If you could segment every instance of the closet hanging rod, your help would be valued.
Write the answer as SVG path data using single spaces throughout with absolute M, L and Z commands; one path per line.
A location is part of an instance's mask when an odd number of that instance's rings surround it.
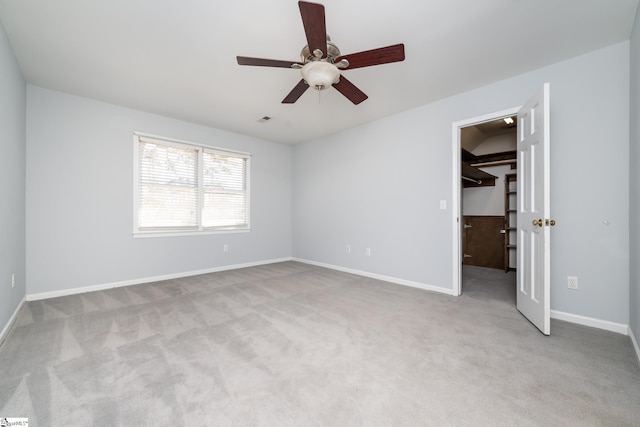
M 462 179 L 473 182 L 479 185 L 483 184 L 482 183 L 482 180 L 478 180 L 464 176 L 462 176 Z

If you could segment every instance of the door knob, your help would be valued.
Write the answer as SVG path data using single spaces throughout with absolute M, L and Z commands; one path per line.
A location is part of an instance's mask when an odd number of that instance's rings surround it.
M 556 221 L 552 219 L 551 220 L 547 219 L 546 218 L 545 223 L 548 226 L 554 226 L 556 225 Z
M 542 219 L 537 219 L 539 220 L 533 220 L 532 223 L 533 226 L 537 226 L 541 227 L 543 226 L 543 222 Z

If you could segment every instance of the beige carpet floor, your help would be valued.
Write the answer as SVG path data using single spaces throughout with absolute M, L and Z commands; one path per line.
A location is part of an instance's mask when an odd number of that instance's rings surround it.
M 145 425 L 224 426 L 502 426 L 640 425 L 640 371 L 629 337 L 554 320 L 549 338 L 542 335 L 515 310 L 512 274 L 482 268 L 465 268 L 462 297 L 451 297 L 295 262 L 288 262 L 26 303 L 0 351 L 0 417 L 28 417 L 31 426 L 141 426 Z

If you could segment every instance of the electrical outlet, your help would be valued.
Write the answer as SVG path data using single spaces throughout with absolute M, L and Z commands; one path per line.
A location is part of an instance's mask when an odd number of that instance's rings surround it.
M 14 288 L 15 286 L 15 273 L 12 273 L 11 278 L 11 287 Z
M 229 246 L 228 244 L 224 244 L 223 247 L 223 251 L 225 252 L 229 252 Z
M 568 288 L 571 289 L 577 290 L 578 288 L 578 278 L 574 276 L 568 276 L 567 280 Z
M 351 253 L 351 249 L 350 245 L 346 245 L 346 246 L 345 250 L 346 254 L 350 254 Z
M 371 256 L 371 250 L 370 248 L 366 248 L 366 252 L 365 250 L 366 256 Z

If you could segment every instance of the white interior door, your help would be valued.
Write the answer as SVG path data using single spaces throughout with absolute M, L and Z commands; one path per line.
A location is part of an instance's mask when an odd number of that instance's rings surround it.
M 547 82 L 541 90 L 524 105 L 518 113 L 518 161 L 517 246 L 517 309 L 546 335 L 550 335 L 550 226 L 554 224 L 550 219 L 549 145 L 550 141 L 549 116 L 549 85 Z

